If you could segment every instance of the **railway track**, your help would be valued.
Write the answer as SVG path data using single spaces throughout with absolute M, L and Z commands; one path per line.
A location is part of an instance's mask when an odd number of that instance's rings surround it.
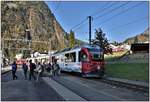
M 58 83 L 71 91 L 76 94 L 83 99 L 85 100 L 83 101 L 90 101 L 88 98 L 84 97 L 77 92 L 76 92 L 71 88 L 67 86 L 63 83 L 59 81 L 54 78 L 51 78 Z
M 138 85 L 129 83 L 121 82 L 122 81 L 111 80 L 107 78 L 102 78 L 104 79 L 93 79 L 96 81 L 100 81 L 108 84 L 113 85 L 117 87 L 125 88 L 135 91 L 141 91 L 139 92 L 149 93 L 149 87 Z
M 88 80 L 92 80 L 105 83 L 111 85 L 118 87 L 125 88 L 135 91 L 144 92 L 145 93 L 149 93 L 149 86 L 137 85 L 138 84 L 129 83 L 121 81 L 112 80 L 112 79 L 106 77 L 102 78 L 84 78 L 80 76 L 78 75 L 80 74 L 75 73 L 71 73 L 63 72 L 64 74 L 68 74 L 74 76 L 84 79 Z

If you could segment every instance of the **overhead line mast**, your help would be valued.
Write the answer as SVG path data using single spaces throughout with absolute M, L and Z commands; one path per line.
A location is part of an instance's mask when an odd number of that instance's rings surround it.
M 88 16 L 89 20 L 89 43 L 91 46 L 91 25 L 92 17 L 90 16 Z

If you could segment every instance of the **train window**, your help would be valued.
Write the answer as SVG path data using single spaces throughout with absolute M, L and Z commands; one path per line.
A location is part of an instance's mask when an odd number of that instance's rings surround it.
M 101 53 L 92 53 L 92 59 L 96 61 L 103 60 L 104 56 L 103 58 L 103 52 L 99 52 Z
M 99 57 L 100 59 L 99 54 L 93 54 L 93 58 L 95 59 L 99 59 Z
M 81 51 L 79 51 L 78 56 L 79 56 L 78 59 L 79 63 L 81 60 Z
M 72 53 L 65 54 L 66 58 L 67 57 L 66 61 L 69 62 L 75 62 L 76 60 L 76 53 L 74 52 Z

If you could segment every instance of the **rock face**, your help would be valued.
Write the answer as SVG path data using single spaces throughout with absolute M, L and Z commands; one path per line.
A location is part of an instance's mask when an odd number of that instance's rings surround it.
M 28 50 L 29 46 L 29 42 L 25 42 L 24 40 L 26 35 L 24 34 L 29 30 L 32 40 L 30 47 L 33 51 L 41 51 L 41 52 L 46 50 L 47 52 L 50 48 L 50 50 L 63 49 L 66 45 L 66 41 L 64 37 L 65 33 L 65 32 L 58 22 L 53 14 L 45 3 L 46 2 L 40 1 L 2 1 L 1 4 L 1 37 L 5 39 L 4 41 L 5 53 L 7 53 L 7 55 L 10 55 L 12 53 L 18 53 L 20 50 L 20 53 L 24 47 L 25 49 L 23 50 Z M 15 39 L 21 39 L 23 40 L 14 41 L 12 40 Z M 10 51 L 11 49 L 11 53 Z
M 129 38 L 124 41 L 124 43 L 132 44 L 135 43 L 140 43 L 149 42 L 149 28 L 147 29 L 142 33 L 134 37 Z

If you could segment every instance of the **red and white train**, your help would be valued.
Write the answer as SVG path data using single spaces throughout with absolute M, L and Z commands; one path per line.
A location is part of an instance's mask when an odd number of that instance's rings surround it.
M 52 55 L 52 61 L 54 58 L 57 59 L 57 63 L 58 63 L 62 71 L 72 72 L 76 72 L 81 73 L 82 76 L 85 77 L 102 77 L 104 74 L 104 53 L 103 49 L 98 47 L 99 46 L 94 45 L 90 45 L 86 44 L 88 45 L 83 45 L 79 47 L 75 47 L 71 49 L 68 48 L 61 51 L 57 52 Z

